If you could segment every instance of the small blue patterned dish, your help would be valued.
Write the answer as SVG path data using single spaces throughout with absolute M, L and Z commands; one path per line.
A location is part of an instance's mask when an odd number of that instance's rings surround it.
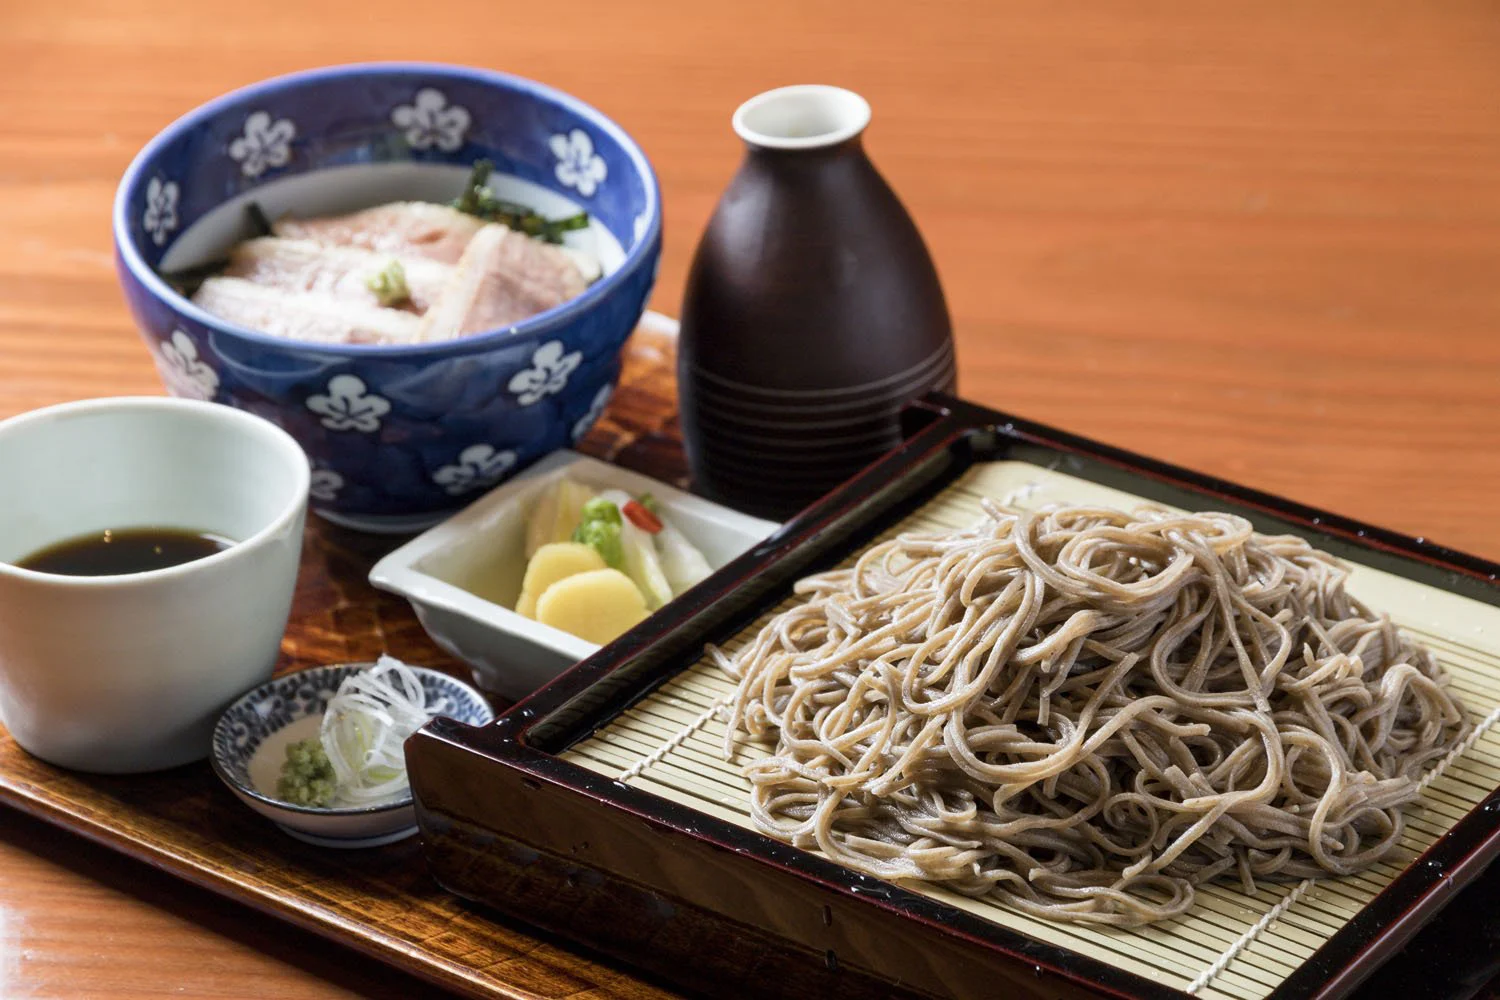
M 113 219 L 117 269 L 130 308 L 170 393 L 227 403 L 265 417 L 291 433 L 311 456 L 313 510 L 338 523 L 371 531 L 408 531 L 432 524 L 542 456 L 576 441 L 601 414 L 620 372 L 620 348 L 640 319 L 662 251 L 660 197 L 654 173 L 641 149 L 619 126 L 590 106 L 542 84 L 494 72 L 447 65 L 392 63 L 333 67 L 272 79 L 223 96 L 185 115 L 153 138 L 128 168 L 117 191 Z M 247 204 L 254 201 L 269 216 L 331 214 L 393 200 L 448 201 L 460 191 L 472 163 L 482 157 L 496 164 L 491 190 L 554 218 L 585 210 L 593 221 L 588 229 L 567 234 L 567 242 L 598 257 L 605 274 L 580 296 L 513 326 L 450 341 L 393 346 L 307 343 L 276 338 L 215 318 L 176 292 L 159 274 L 212 262 L 240 237 Z
M 418 830 L 410 791 L 385 803 L 359 807 L 317 808 L 289 804 L 275 798 L 274 791 L 288 744 L 317 735 L 326 706 L 346 677 L 374 666 L 366 662 L 316 667 L 272 679 L 242 696 L 223 713 L 215 729 L 210 759 L 214 771 L 241 800 L 296 839 L 319 846 L 342 848 L 376 847 L 404 839 Z M 493 710 L 478 690 L 439 671 L 413 666 L 431 703 L 440 704 L 439 714 L 470 725 L 484 725 L 494 718 Z

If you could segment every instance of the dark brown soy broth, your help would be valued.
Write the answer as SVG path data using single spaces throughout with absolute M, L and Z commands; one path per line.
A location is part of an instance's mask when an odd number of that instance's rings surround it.
M 171 528 L 145 527 L 89 533 L 55 543 L 35 552 L 16 563 L 19 567 L 39 572 L 76 576 L 106 576 L 145 572 L 183 564 L 221 552 L 234 544 L 233 540 L 211 533 Z

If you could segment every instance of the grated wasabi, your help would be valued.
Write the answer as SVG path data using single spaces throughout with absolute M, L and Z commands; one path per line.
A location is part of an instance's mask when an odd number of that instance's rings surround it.
M 336 793 L 336 774 L 319 738 L 313 737 L 287 745 L 286 758 L 277 784 L 276 795 L 283 801 L 295 805 L 315 807 L 327 807 L 332 803 Z

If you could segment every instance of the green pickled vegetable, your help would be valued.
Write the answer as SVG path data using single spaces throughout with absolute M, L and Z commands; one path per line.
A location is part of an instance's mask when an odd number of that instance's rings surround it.
M 587 523 L 591 521 L 600 521 L 607 524 L 620 525 L 623 519 L 620 509 L 615 503 L 602 497 L 595 497 L 585 502 L 581 510 L 581 523 Z
M 574 532 L 572 540 L 585 544 L 596 550 L 610 568 L 624 570 L 624 553 L 620 523 L 601 520 L 585 520 Z
M 326 807 L 332 803 L 336 789 L 336 775 L 318 736 L 287 745 L 286 758 L 277 784 L 276 797 L 295 806 Z
M 580 521 L 572 536 L 572 541 L 586 544 L 595 549 L 610 568 L 624 570 L 625 556 L 622 535 L 623 515 L 615 502 L 601 497 L 593 497 L 584 503 L 580 512 Z

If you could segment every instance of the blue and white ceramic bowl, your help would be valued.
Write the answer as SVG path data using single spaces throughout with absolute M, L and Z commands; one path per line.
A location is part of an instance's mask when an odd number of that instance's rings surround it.
M 350 848 L 379 846 L 406 838 L 418 830 L 411 791 L 387 802 L 361 807 L 319 808 L 294 805 L 275 798 L 274 791 L 289 744 L 317 735 L 328 703 L 346 677 L 370 668 L 373 664 L 359 663 L 316 667 L 272 679 L 240 697 L 224 712 L 215 728 L 210 759 L 214 771 L 241 800 L 295 838 L 320 846 Z M 439 704 L 438 714 L 474 726 L 487 724 L 495 715 L 485 698 L 474 688 L 446 674 L 428 668 L 412 667 L 424 687 L 429 705 Z
M 398 63 L 334 67 L 277 78 L 226 95 L 187 114 L 155 137 L 130 165 L 117 191 L 113 221 L 119 275 L 130 306 L 169 392 L 238 406 L 271 420 L 290 432 L 311 456 L 313 509 L 333 521 L 368 530 L 408 531 L 434 522 L 535 460 L 578 439 L 602 412 L 619 373 L 621 347 L 643 311 L 661 253 L 661 217 L 658 184 L 644 153 L 620 127 L 590 106 L 541 84 L 489 71 L 454 66 Z M 594 223 L 568 240 L 599 255 L 606 274 L 583 295 L 511 327 L 448 342 L 407 346 L 319 345 L 274 338 L 215 318 L 175 292 L 159 274 L 219 259 L 240 234 L 247 201 L 259 204 L 267 214 L 330 214 L 397 199 L 445 201 L 457 195 L 474 160 L 494 161 L 493 190 L 553 217 L 586 209 Z

